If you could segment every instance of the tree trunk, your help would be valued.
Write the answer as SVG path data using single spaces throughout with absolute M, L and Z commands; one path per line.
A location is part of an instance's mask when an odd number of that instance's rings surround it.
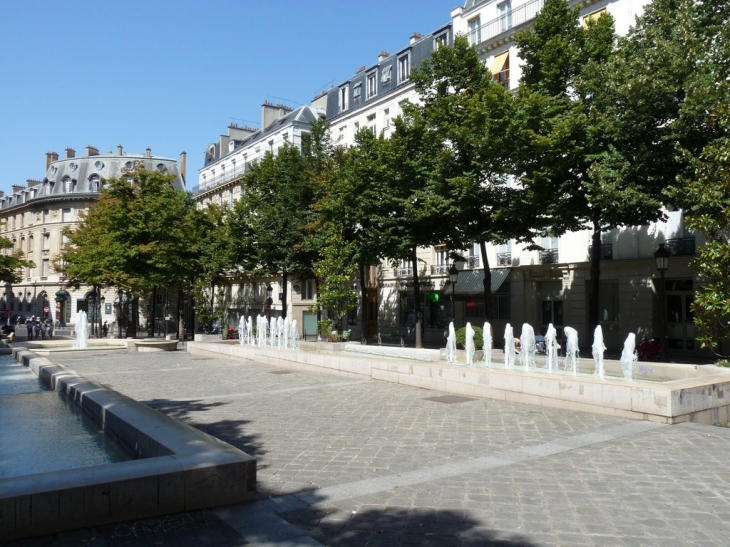
M 601 233 L 600 224 L 597 219 L 593 220 L 593 228 L 590 262 L 590 281 L 588 313 L 588 322 L 589 332 L 593 332 L 599 323 L 599 292 L 600 270 L 600 264 L 602 249 Z
M 419 349 L 423 347 L 421 328 L 421 315 L 420 290 L 418 274 L 418 269 L 417 250 L 414 246 L 411 257 L 413 272 L 413 280 L 415 304 L 414 308 L 415 318 L 415 348 Z
M 123 291 L 118 290 L 117 297 L 118 297 L 117 320 L 117 324 L 118 338 L 121 339 L 122 337 L 122 329 L 123 307 Z
M 369 304 L 367 290 L 367 285 L 365 277 L 366 273 L 366 267 L 362 262 L 359 266 L 359 271 L 361 295 L 361 345 L 367 345 L 367 334 L 369 315 Z
M 288 275 L 288 271 L 283 271 L 282 276 L 282 295 L 283 297 L 281 301 L 282 303 L 282 318 L 286 320 L 287 314 L 287 293 Z
M 156 284 L 153 289 L 151 308 L 148 321 L 147 329 L 150 337 L 155 337 L 156 312 L 157 288 Z
M 493 300 L 491 286 L 491 282 L 492 274 L 488 259 L 486 245 L 485 241 L 480 241 L 480 251 L 483 264 L 484 278 L 483 282 L 484 298 L 484 303 L 485 321 L 492 323 L 493 318 Z
M 178 289 L 178 330 L 177 334 L 178 336 L 178 340 L 184 340 L 185 332 L 184 310 L 183 293 L 181 285 Z

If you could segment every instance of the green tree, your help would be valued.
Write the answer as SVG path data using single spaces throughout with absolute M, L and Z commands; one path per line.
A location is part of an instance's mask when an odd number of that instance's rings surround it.
M 437 132 L 431 130 L 418 109 L 404 108 L 404 115 L 394 120 L 395 130 L 390 139 L 380 138 L 379 150 L 384 168 L 382 182 L 383 193 L 379 210 L 383 213 L 378 218 L 378 235 L 384 256 L 393 262 L 403 260 L 411 263 L 414 298 L 415 347 L 422 348 L 422 316 L 419 265 L 417 251 L 419 247 L 429 247 L 445 241 L 453 228 L 453 223 L 444 212 L 448 210 L 451 198 L 444 181 L 439 175 L 439 164 L 442 160 L 447 144 Z
M 304 279 L 311 278 L 315 253 L 305 245 L 306 235 L 305 227 L 313 221 L 315 217 L 311 207 L 314 201 L 314 189 L 308 174 L 306 157 L 294 146 L 288 145 L 279 149 L 276 156 L 269 151 L 260 162 L 254 164 L 242 181 L 243 195 L 235 204 L 228 221 L 229 230 L 228 235 L 236 244 L 233 255 L 236 263 L 240 264 L 248 275 L 282 275 L 283 292 L 282 315 L 286 317 L 287 305 L 287 286 L 289 274 Z
M 13 250 L 14 245 L 12 241 L 4 237 L 0 237 L 0 273 L 0 280 L 6 283 L 16 283 L 20 281 L 22 277 L 22 268 L 34 268 L 35 264 L 31 261 L 26 260 L 24 254 L 21 249 Z
M 122 178 L 106 180 L 97 200 L 76 226 L 65 230 L 68 242 L 60 257 L 55 260 L 55 268 L 66 275 L 68 286 L 90 285 L 101 287 L 113 287 L 137 297 L 159 286 L 179 286 L 196 268 L 195 255 L 188 241 L 190 233 L 187 221 L 194 204 L 190 196 L 172 188 L 172 175 L 162 171 L 147 171 L 139 164 L 127 171 Z
M 424 117 L 428 131 L 438 134 L 448 145 L 442 149 L 437 175 L 443 182 L 442 214 L 452 223 L 444 241 L 452 249 L 461 249 L 479 242 L 484 274 L 484 301 L 487 320 L 492 320 L 491 271 L 485 243 L 500 244 L 510 239 L 525 240 L 530 239 L 536 216 L 529 214 L 522 191 L 510 183 L 509 175 L 512 171 L 511 158 L 514 144 L 512 135 L 513 101 L 512 96 L 501 83 L 497 83 L 465 36 L 456 36 L 453 47 L 441 46 L 411 74 L 422 102 L 407 107 Z
M 658 176 L 645 149 L 653 146 L 650 126 L 652 113 L 638 107 L 629 118 L 625 111 L 634 98 L 629 91 L 639 82 L 629 82 L 627 66 L 614 62 L 615 40 L 612 17 L 605 14 L 583 26 L 578 22 L 579 8 L 571 9 L 566 0 L 547 0 L 532 29 L 518 33 L 515 40 L 525 64 L 516 100 L 517 142 L 517 170 L 534 206 L 542 210 L 546 235 L 558 235 L 587 227 L 591 230 L 590 277 L 588 327 L 593 328 L 599 321 L 598 292 L 599 287 L 602 232 L 624 225 L 640 225 L 662 218 L 662 189 L 666 187 L 667 178 Z

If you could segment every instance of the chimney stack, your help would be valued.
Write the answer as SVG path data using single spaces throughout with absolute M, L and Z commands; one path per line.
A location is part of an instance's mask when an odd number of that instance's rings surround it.
M 117 155 L 122 156 L 123 154 L 123 148 L 121 144 L 119 144 L 117 148 Z
M 382 50 L 378 56 L 378 62 L 381 62 L 390 56 L 390 54 L 386 51 Z
M 52 163 L 58 160 L 58 153 L 54 152 L 47 152 L 46 155 L 46 172 Z
M 180 173 L 184 183 L 186 180 L 186 151 L 182 151 L 180 154 Z
M 99 155 L 99 149 L 95 147 L 87 144 L 86 149 L 86 156 L 95 156 Z
M 145 156 L 147 157 L 151 157 L 151 148 L 149 147 L 147 147 Z
M 410 40 L 410 44 L 412 44 L 421 39 L 422 37 L 423 39 L 423 35 L 417 32 L 415 32 L 411 35 Z
M 75 156 L 75 151 L 74 149 L 69 147 L 65 149 L 65 158 L 67 159 L 74 158 Z

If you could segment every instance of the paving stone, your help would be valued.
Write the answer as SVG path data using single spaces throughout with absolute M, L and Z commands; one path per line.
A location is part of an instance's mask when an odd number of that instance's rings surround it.
M 253 363 L 199 358 L 177 353 L 122 355 L 67 359 L 62 364 L 221 439 L 258 458 L 258 502 L 237 509 L 255 519 L 257 508 L 302 534 L 296 540 L 311 545 L 403 545 L 545 547 L 552 545 L 600 546 L 730 545 L 730 473 L 725 458 L 730 451 L 730 430 L 693 425 L 665 426 L 646 424 L 646 429 L 627 430 L 638 423 L 619 418 L 475 398 L 440 405 L 426 398 L 455 396 L 382 382 L 357 381 L 316 373 L 275 374 L 287 369 Z M 191 529 L 186 537 L 166 538 L 164 545 L 239 545 L 245 541 L 216 517 L 208 521 L 212 529 Z M 117 545 L 101 532 L 93 546 Z M 203 538 L 216 532 L 221 542 L 206 543 Z M 14 547 L 52 544 L 37 543 L 15 542 Z M 266 537 L 259 534 L 253 543 L 266 545 Z

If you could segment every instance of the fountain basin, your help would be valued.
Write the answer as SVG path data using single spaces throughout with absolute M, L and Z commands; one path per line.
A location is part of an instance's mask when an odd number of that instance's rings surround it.
M 256 460 L 232 446 L 92 381 L 79 376 L 62 366 L 23 348 L 16 348 L 13 355 L 20 363 L 30 367 L 46 385 L 61 392 L 102 427 L 105 433 L 122 445 L 135 459 L 130 461 L 0 479 L 0 538 L 10 540 L 123 521 L 207 508 L 253 500 L 255 496 Z
M 401 359 L 387 355 L 364 355 L 359 344 L 342 344 L 340 349 L 328 348 L 326 352 L 281 350 L 210 342 L 189 342 L 187 348 L 189 353 L 199 355 L 218 355 L 314 372 L 326 372 L 347 377 L 368 378 L 450 393 L 487 398 L 673 424 L 687 421 L 708 424 L 720 424 L 730 422 L 730 370 L 712 365 L 645 364 L 634 362 L 634 381 L 628 382 L 621 378 L 620 362 L 606 361 L 606 379 L 586 375 L 548 374 L 544 372 L 512 370 L 448 364 L 443 361 L 416 360 L 412 358 Z M 493 362 L 504 361 L 504 354 L 494 351 Z M 580 360 L 579 370 L 587 370 L 587 360 Z M 407 348 L 411 354 L 419 351 L 430 352 L 435 350 L 418 350 Z

